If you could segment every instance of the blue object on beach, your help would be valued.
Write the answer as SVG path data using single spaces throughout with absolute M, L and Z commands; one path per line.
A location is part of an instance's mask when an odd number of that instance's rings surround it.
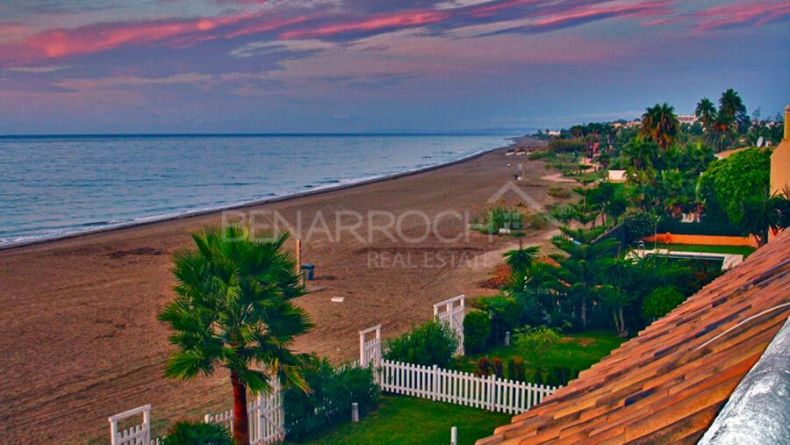
M 301 265 L 301 269 L 305 272 L 306 279 L 311 281 L 315 279 L 314 278 L 315 265 L 311 263 L 305 263 Z

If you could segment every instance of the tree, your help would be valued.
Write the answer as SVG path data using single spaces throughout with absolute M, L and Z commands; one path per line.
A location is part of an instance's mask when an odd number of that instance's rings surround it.
M 700 178 L 697 188 L 697 193 L 705 204 L 707 218 L 723 218 L 743 231 L 743 233 L 753 235 L 762 246 L 767 240 L 767 232 L 769 228 L 776 230 L 786 228 L 786 206 L 787 196 L 781 195 L 769 196 L 770 168 L 770 150 L 754 148 L 738 152 L 725 159 L 713 162 Z
M 742 133 L 749 129 L 750 120 L 747 114 L 747 110 L 740 96 L 734 89 L 730 88 L 723 93 L 719 101 L 719 116 L 724 116 L 727 120 L 735 125 L 735 131 Z
M 529 267 L 532 264 L 539 252 L 539 246 L 522 247 L 520 244 L 518 249 L 511 250 L 505 253 L 506 262 L 513 272 L 517 274 L 523 274 Z
M 710 133 L 712 125 L 716 119 L 717 113 L 715 106 L 712 101 L 707 98 L 703 98 L 697 105 L 695 110 L 695 114 L 700 122 L 701 120 L 704 130 Z
M 645 298 L 642 304 L 642 313 L 645 318 L 649 320 L 654 320 L 662 317 L 669 313 L 676 307 L 685 301 L 686 297 L 678 290 L 672 286 L 663 286 L 655 289 Z
M 674 108 L 666 103 L 661 104 L 657 104 L 652 107 L 648 108 L 642 117 L 642 125 L 641 134 L 656 143 L 665 150 L 675 141 L 680 126 L 677 117 L 674 112 Z
M 605 259 L 613 256 L 617 248 L 617 241 L 607 239 L 594 242 L 602 232 L 602 229 L 585 230 L 562 227 L 563 236 L 555 236 L 552 240 L 552 244 L 564 253 L 550 256 L 559 264 L 559 268 L 554 269 L 555 276 L 551 286 L 556 294 L 563 297 L 573 308 L 573 317 L 578 319 L 582 329 L 586 329 L 589 321 L 588 313 L 592 304 L 600 299 L 599 291 L 606 265 Z
M 307 391 L 308 387 L 300 371 L 307 357 L 288 350 L 295 337 L 308 331 L 312 326 L 306 313 L 291 302 L 305 293 L 293 260 L 282 250 L 287 234 L 265 242 L 253 239 L 245 229 L 230 226 L 224 230 L 209 230 L 193 234 L 195 249 L 178 252 L 173 256 L 176 298 L 159 314 L 159 319 L 168 323 L 173 330 L 170 341 L 178 349 L 171 353 L 166 364 L 165 375 L 172 378 L 190 379 L 200 374 L 212 374 L 218 366 L 229 369 L 234 398 L 233 417 L 233 435 L 236 445 L 249 445 L 249 437 L 246 393 L 271 392 L 271 379 L 284 379 L 285 383 Z

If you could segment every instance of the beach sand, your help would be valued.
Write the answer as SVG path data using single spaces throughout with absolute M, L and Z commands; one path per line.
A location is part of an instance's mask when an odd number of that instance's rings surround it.
M 222 222 L 219 212 L 210 214 L 133 227 L 0 251 L 0 358 L 0 443 L 108 443 L 108 415 L 148 403 L 153 405 L 154 428 L 185 418 L 197 419 L 210 410 L 225 409 L 231 405 L 231 386 L 224 371 L 189 382 L 165 380 L 162 369 L 170 347 L 166 325 L 156 320 L 156 315 L 172 298 L 171 254 L 191 244 L 189 232 Z M 471 296 L 493 292 L 478 287 L 514 240 L 472 233 L 468 240 L 446 243 L 433 234 L 420 243 L 393 242 L 380 232 L 370 242 L 345 234 L 338 240 L 314 235 L 303 247 L 303 261 L 316 264 L 316 280 L 309 283 L 313 292 L 297 300 L 307 311 L 317 327 L 296 342 L 296 349 L 329 357 L 336 363 L 357 358 L 358 330 L 381 323 L 385 338 L 404 332 L 410 325 L 432 318 L 432 304 L 462 293 Z M 397 216 L 414 209 L 431 216 L 447 211 L 478 214 L 492 195 L 513 178 L 517 163 L 524 163 L 529 179 L 520 185 L 536 201 L 544 203 L 549 184 L 539 179 L 545 172 L 542 162 L 528 162 L 524 156 L 505 156 L 503 148 L 460 163 L 425 172 L 356 187 L 247 208 L 246 211 L 276 210 L 293 222 L 299 211 L 306 222 L 321 211 L 332 231 L 337 210 L 362 212 L 387 211 Z M 465 223 L 457 218 L 442 218 L 437 230 L 446 239 L 464 231 Z M 425 221 L 412 217 L 402 219 L 403 237 L 418 238 L 425 232 Z M 548 230 L 531 234 L 523 241 L 546 243 Z M 344 297 L 344 303 L 331 303 L 331 297 Z M 512 193 L 504 199 L 517 201 Z

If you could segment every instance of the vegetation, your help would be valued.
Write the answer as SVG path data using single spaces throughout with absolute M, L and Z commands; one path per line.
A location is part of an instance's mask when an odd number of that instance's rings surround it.
M 495 357 L 506 364 L 504 377 L 527 382 L 557 385 L 564 385 L 570 379 L 599 361 L 622 343 L 623 339 L 611 332 L 593 330 L 579 333 L 559 334 L 557 340 L 545 349 L 523 348 L 515 340 L 511 346 L 500 346 L 490 349 L 483 355 L 471 355 L 457 358 L 452 367 L 463 371 L 480 373 L 479 364 L 484 357 L 490 364 Z M 523 378 L 519 371 L 513 372 L 514 367 L 511 362 L 523 362 Z
M 665 286 L 653 290 L 645 299 L 642 304 L 642 312 L 645 318 L 654 320 L 662 317 L 671 311 L 685 300 L 685 296 L 678 290 L 674 287 L 670 286 Z
M 380 391 L 378 386 L 374 381 L 372 371 L 368 368 L 350 367 L 335 369 L 325 360 L 316 360 L 304 372 L 305 379 L 311 390 L 307 393 L 296 388 L 287 389 L 284 394 L 285 422 L 289 440 L 300 440 L 336 425 L 351 421 L 351 403 L 358 403 L 360 417 L 364 416 L 376 408 L 379 401 Z
M 488 314 L 482 311 L 471 311 L 464 316 L 464 349 L 465 353 L 473 353 L 482 352 L 488 344 L 491 333 L 491 323 Z
M 317 437 L 310 437 L 301 442 L 287 441 L 285 445 L 301 444 L 318 445 L 416 445 L 449 443 L 450 429 L 453 425 L 458 427 L 459 445 L 473 445 L 478 439 L 489 436 L 495 428 L 510 421 L 510 415 L 494 413 L 479 409 L 408 397 L 383 396 L 379 408 L 357 423 L 345 423 L 334 428 Z
M 271 379 L 283 379 L 285 383 L 306 391 L 309 387 L 300 370 L 307 357 L 291 352 L 289 346 L 295 337 L 308 331 L 311 324 L 305 312 L 292 304 L 291 300 L 304 294 L 294 263 L 282 247 L 287 237 L 282 236 L 274 240 L 260 241 L 251 238 L 248 232 L 238 227 L 229 227 L 224 231 L 210 230 L 192 235 L 196 248 L 174 254 L 174 272 L 177 282 L 175 287 L 176 297 L 159 315 L 159 319 L 168 323 L 173 331 L 169 341 L 178 349 L 171 353 L 166 364 L 165 376 L 189 380 L 200 374 L 212 374 L 218 366 L 229 369 L 233 392 L 233 434 L 235 445 L 247 445 L 249 441 L 247 410 L 247 389 L 254 393 L 271 391 Z
M 485 234 L 497 234 L 503 229 L 519 232 L 524 230 L 525 226 L 524 221 L 525 214 L 521 211 L 517 209 L 513 209 L 502 206 L 496 206 L 485 212 L 473 221 L 473 228 Z
M 162 445 L 232 445 L 233 443 L 229 433 L 223 426 L 211 423 L 195 422 L 177 422 L 169 431 L 163 440 Z
M 706 205 L 706 215 L 708 219 L 724 219 L 743 232 L 754 236 L 760 245 L 766 243 L 769 229 L 779 230 L 787 227 L 790 216 L 786 196 L 769 196 L 770 178 L 770 150 L 754 148 L 738 152 L 725 159 L 712 163 L 700 178 L 698 190 Z
M 668 104 L 657 104 L 647 109 L 646 113 L 642 117 L 642 125 L 641 134 L 654 142 L 664 149 L 667 149 L 670 145 L 674 143 L 679 130 L 680 125 L 674 112 L 674 108 Z
M 416 327 L 400 336 L 388 341 L 386 349 L 385 358 L 389 360 L 424 365 L 437 365 L 445 368 L 450 362 L 457 347 L 457 340 L 453 332 L 442 323 L 430 321 Z

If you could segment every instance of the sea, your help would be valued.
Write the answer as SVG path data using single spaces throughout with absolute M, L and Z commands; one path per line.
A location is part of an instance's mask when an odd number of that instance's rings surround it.
M 0 248 L 80 233 L 165 219 L 361 182 L 448 163 L 508 144 L 514 135 L 414 135 L 392 134 L 320 135 L 121 135 L 105 136 L 0 136 Z

